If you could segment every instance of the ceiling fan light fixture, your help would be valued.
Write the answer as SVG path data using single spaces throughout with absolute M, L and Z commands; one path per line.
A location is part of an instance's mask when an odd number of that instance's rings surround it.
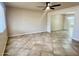
M 47 11 L 52 9 L 52 10 L 56 9 L 53 7 L 61 6 L 61 4 L 55 4 L 51 5 L 51 2 L 46 2 L 46 5 L 43 10 Z
M 46 9 L 46 10 L 50 10 L 50 9 L 49 5 Z

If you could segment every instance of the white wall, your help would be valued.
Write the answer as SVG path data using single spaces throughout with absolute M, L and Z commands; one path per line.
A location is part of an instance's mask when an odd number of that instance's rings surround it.
M 7 14 L 8 26 L 9 36 L 14 36 L 22 34 L 25 34 L 38 32 L 42 32 L 46 31 L 46 15 L 45 18 L 42 19 L 41 17 L 42 17 L 43 12 L 39 11 L 35 11 L 26 9 L 17 8 L 11 7 L 7 7 Z
M 0 56 L 4 54 L 5 46 L 6 48 L 7 38 L 7 32 L 6 27 L 5 14 L 5 8 L 3 3 L 0 3 Z
M 61 30 L 63 30 L 63 15 L 61 14 L 57 14 L 59 15 L 52 15 L 51 18 L 52 16 L 51 21 L 51 27 L 52 31 Z
M 67 8 L 59 10 L 53 11 L 49 13 L 48 14 L 48 21 L 50 21 L 51 17 L 51 15 L 60 14 L 70 13 L 74 13 L 76 18 L 75 23 L 74 30 L 72 38 L 73 39 L 77 41 L 79 41 L 79 6 L 74 6 L 76 7 Z M 49 31 L 50 33 L 51 28 L 50 27 L 52 26 L 49 26 L 51 22 L 48 22 L 47 28 Z
M 69 28 L 68 24 L 69 25 L 67 18 L 66 20 L 66 15 L 64 15 L 64 30 L 68 30 L 68 26 Z

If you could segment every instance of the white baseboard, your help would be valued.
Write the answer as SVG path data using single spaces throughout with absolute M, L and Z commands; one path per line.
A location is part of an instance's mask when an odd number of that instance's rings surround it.
M 20 36 L 21 35 L 30 34 L 37 33 L 46 32 L 48 31 L 40 31 L 38 32 L 32 32 L 30 33 L 18 34 L 10 36 L 7 37 L 9 37 Z

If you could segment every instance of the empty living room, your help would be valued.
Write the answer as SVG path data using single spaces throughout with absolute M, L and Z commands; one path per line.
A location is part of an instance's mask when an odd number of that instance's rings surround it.
M 0 2 L 0 56 L 79 56 L 79 2 Z

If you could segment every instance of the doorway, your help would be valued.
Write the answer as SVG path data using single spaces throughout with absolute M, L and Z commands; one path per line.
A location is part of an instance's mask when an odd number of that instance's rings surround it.
M 72 37 L 75 23 L 75 15 L 73 14 L 55 14 L 57 15 L 52 15 L 51 18 L 51 24 L 50 22 L 51 26 L 51 32 L 58 31 L 66 31 L 71 39 L 71 37 Z
M 64 30 L 68 31 L 70 37 L 72 37 L 74 28 L 75 22 L 75 15 L 73 14 L 64 14 Z

